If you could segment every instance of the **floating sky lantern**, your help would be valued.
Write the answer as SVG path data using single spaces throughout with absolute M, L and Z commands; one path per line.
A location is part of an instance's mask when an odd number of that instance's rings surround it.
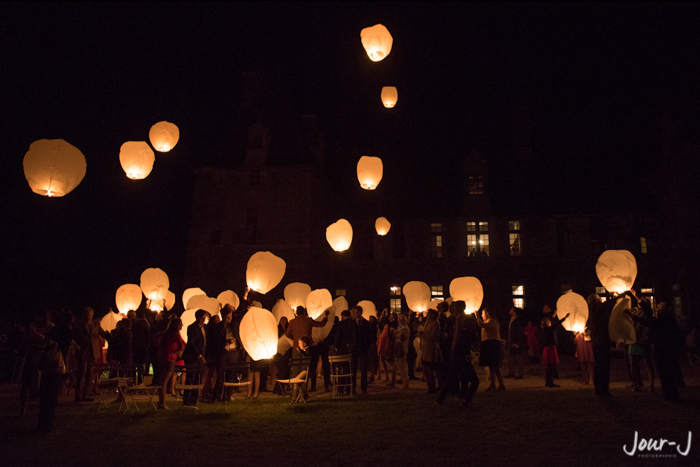
M 387 235 L 391 227 L 391 225 L 389 221 L 384 217 L 379 217 L 375 222 L 375 228 L 378 235 L 383 236 Z
M 84 155 L 78 149 L 62 139 L 42 139 L 32 143 L 23 160 L 24 175 L 33 192 L 48 197 L 61 197 L 67 194 L 77 187 L 83 179 L 86 173 L 86 161 Z
M 285 354 L 288 350 L 292 348 L 293 344 L 293 341 L 288 337 L 284 334 L 278 339 L 277 348 L 277 352 L 281 355 L 285 355 Z
M 293 311 L 299 306 L 306 307 L 307 298 L 311 291 L 311 287 L 303 283 L 295 282 L 287 285 L 284 290 L 284 298 Z
M 351 246 L 353 233 L 351 224 L 345 219 L 340 219 L 326 228 L 326 235 L 327 241 L 334 251 L 341 252 L 346 250 Z
M 187 341 L 187 329 L 191 324 L 195 323 L 196 319 L 195 312 L 196 314 L 197 309 L 189 309 L 184 311 L 180 317 L 183 325 L 182 329 L 180 332 L 181 336 L 186 343 Z M 208 317 L 205 317 L 205 325 L 208 321 Z
M 636 342 L 636 334 L 633 320 L 624 312 L 632 306 L 630 296 L 624 295 L 617 299 L 610 316 L 608 326 L 609 336 L 612 341 L 617 344 L 619 343 L 632 344 Z
M 165 308 L 168 312 L 172 309 L 176 302 L 176 297 L 174 293 L 170 291 L 168 291 L 165 298 Z
M 332 303 L 335 308 L 336 312 L 336 316 L 340 316 L 340 313 L 345 310 L 349 310 L 349 305 L 345 297 L 343 296 L 338 296 Z
M 277 353 L 278 343 L 278 332 L 277 323 L 274 316 L 267 310 L 257 307 L 251 307 L 241 320 L 240 327 L 240 334 L 241 342 L 253 361 L 257 361 L 271 358 Z
M 219 315 L 221 308 L 221 303 L 216 298 L 210 297 L 202 294 L 191 297 L 188 302 L 188 309 L 202 309 L 206 311 L 213 317 Z
M 445 300 L 439 299 L 434 299 L 429 302 L 429 309 L 432 309 L 437 310 L 438 304 L 442 302 Z
M 206 294 L 202 289 L 197 287 L 198 288 L 190 288 L 186 289 L 183 293 L 182 300 L 183 306 L 186 310 L 192 308 L 188 306 L 189 299 L 197 295 L 205 295 L 206 297 Z
M 322 341 L 329 335 L 335 321 L 336 311 L 335 307 L 332 305 L 327 309 L 329 313 L 327 317 L 328 318 L 326 324 L 322 327 L 316 327 L 312 328 L 312 339 L 314 343 L 318 343 Z M 325 309 L 315 320 L 321 322 L 325 317 Z
M 397 88 L 392 86 L 386 86 L 382 88 L 381 97 L 383 105 L 387 108 L 393 108 L 396 104 L 398 99 L 398 95 Z
M 367 319 L 371 316 L 377 316 L 377 312 L 375 304 L 371 301 L 367 300 L 361 300 L 357 305 L 363 309 L 363 318 Z
M 231 305 L 235 311 L 237 310 L 240 304 L 240 300 L 236 293 L 230 290 L 226 290 L 218 295 L 217 298 L 222 308 L 227 305 Z
M 125 315 L 129 310 L 137 310 L 141 303 L 143 297 L 141 288 L 135 284 L 124 284 L 117 289 L 115 299 L 116 305 L 119 312 Z
M 454 301 L 464 300 L 466 306 L 465 311 L 466 314 L 470 314 L 478 311 L 483 300 L 483 288 L 481 283 L 477 277 L 468 276 L 464 277 L 455 278 L 450 284 L 449 288 L 451 297 Z
M 409 309 L 415 312 L 422 312 L 427 311 L 430 302 L 431 294 L 431 289 L 426 283 L 418 281 L 412 281 L 405 284 L 403 288 L 403 292 Z
M 128 178 L 136 180 L 140 180 L 146 178 L 152 170 L 155 159 L 154 152 L 145 141 L 136 142 L 130 141 L 124 143 L 121 147 L 119 157 L 121 165 Z
M 316 289 L 308 294 L 305 307 L 309 316 L 313 319 L 315 319 L 322 315 L 324 311 L 332 305 L 333 301 L 331 294 L 327 289 Z
M 292 308 L 285 299 L 278 299 L 273 307 L 272 311 L 273 315 L 278 323 L 282 317 L 286 317 L 289 322 L 296 317 Z
M 361 42 L 370 59 L 375 62 L 381 61 L 390 53 L 393 43 L 393 39 L 387 28 L 381 24 L 377 24 L 375 25 L 361 30 Z
M 258 252 L 251 256 L 247 264 L 246 279 L 248 287 L 257 292 L 264 294 L 268 292 L 278 285 L 284 276 L 286 269 L 286 264 L 284 260 L 276 256 L 268 251 L 263 252 Z
M 558 319 L 561 319 L 569 313 L 569 317 L 561 324 L 567 331 L 571 331 L 579 333 L 584 331 L 588 317 L 588 305 L 584 297 L 574 292 L 568 292 L 559 298 L 556 305 Z
M 178 127 L 174 124 L 166 121 L 161 121 L 152 126 L 149 132 L 149 137 L 151 144 L 156 151 L 161 152 L 168 152 L 173 149 L 179 140 L 179 136 L 180 136 Z
M 163 309 L 164 303 L 169 287 L 169 278 L 165 272 L 158 268 L 149 268 L 142 273 L 140 281 L 140 286 L 143 293 L 150 302 L 148 304 L 151 310 L 156 311 L 155 307 L 159 306 L 161 311 Z
M 381 158 L 372 156 L 362 156 L 357 165 L 357 174 L 359 182 L 362 188 L 368 190 L 375 190 L 383 176 L 383 164 Z
M 596 273 L 601 283 L 609 293 L 622 293 L 632 288 L 637 275 L 637 265 L 634 257 L 628 250 L 607 250 L 599 256 L 596 266 Z
M 104 331 L 109 332 L 113 331 L 115 329 L 118 322 L 125 318 L 125 315 L 109 311 L 100 321 L 100 326 Z M 139 296 L 141 293 L 139 288 L 139 290 Z

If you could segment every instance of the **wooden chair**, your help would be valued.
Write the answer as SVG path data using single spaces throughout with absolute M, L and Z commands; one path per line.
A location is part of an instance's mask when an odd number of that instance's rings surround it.
M 348 393 L 351 398 L 353 396 L 351 362 L 351 355 L 336 355 L 334 356 L 329 356 L 329 360 L 331 365 L 331 381 L 333 385 L 332 396 L 334 399 L 338 394 L 338 389 L 343 388 L 348 388 Z
M 186 384 L 181 384 L 178 377 L 175 383 L 175 388 L 176 398 L 175 403 L 176 405 L 179 397 L 179 390 L 187 391 L 190 390 L 201 391 L 203 387 L 203 374 L 205 369 L 204 365 L 185 365 L 183 366 L 175 366 L 175 373 L 184 373 L 186 376 Z M 193 408 L 197 414 L 198 410 L 199 397 L 196 398 L 195 405 L 189 405 L 184 403 L 184 391 L 183 393 L 183 402 L 182 407 Z
M 225 365 L 223 371 L 223 377 L 224 379 L 221 397 L 224 401 L 225 409 L 229 397 L 226 396 L 227 388 L 238 388 L 250 386 L 250 382 L 246 380 L 242 382 L 243 378 L 247 378 L 249 370 L 249 362 L 238 362 Z M 236 382 L 228 382 L 230 376 L 234 376 L 237 380 L 237 375 L 241 375 L 241 379 Z
M 280 383 L 283 395 L 287 402 L 288 406 L 292 403 L 306 402 L 308 395 L 307 389 L 310 357 L 304 357 L 300 358 L 292 358 L 290 361 L 290 375 L 296 373 L 295 377 L 287 379 L 278 379 L 277 382 Z M 290 393 L 288 396 L 286 385 L 290 385 Z

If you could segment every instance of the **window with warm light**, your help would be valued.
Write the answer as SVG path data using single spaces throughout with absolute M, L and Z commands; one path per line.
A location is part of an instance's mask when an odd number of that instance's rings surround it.
M 524 290 L 524 284 L 512 284 L 512 291 L 513 305 L 518 308 L 523 309 L 525 305 Z
M 647 241 L 645 237 L 640 237 L 640 243 L 641 253 L 643 254 L 647 254 Z
M 489 256 L 489 245 L 488 222 L 467 222 L 467 237 L 468 257 L 485 257 Z
M 431 256 L 434 258 L 443 258 L 443 246 L 442 227 L 442 223 L 431 223 Z
M 401 311 L 401 299 L 399 298 L 394 298 L 390 299 L 390 312 L 396 313 L 400 313 Z
M 519 221 L 509 221 L 509 234 L 510 256 L 521 256 L 522 254 L 520 223 Z
M 469 176 L 468 183 L 469 195 L 484 194 L 483 178 L 480 174 L 479 176 Z
M 401 294 L 401 287 L 397 286 L 394 286 L 390 288 L 390 295 L 395 296 L 400 296 Z
M 436 297 L 440 297 L 440 299 L 443 295 L 443 286 L 441 285 L 435 285 L 431 286 L 431 297 L 436 298 Z
M 336 289 L 336 297 L 341 296 L 346 296 L 346 289 Z

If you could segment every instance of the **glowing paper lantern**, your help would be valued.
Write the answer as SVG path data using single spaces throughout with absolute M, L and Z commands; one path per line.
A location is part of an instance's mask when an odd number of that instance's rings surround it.
M 378 235 L 383 236 L 387 235 L 391 227 L 391 225 L 389 221 L 384 217 L 379 217 L 375 222 L 375 228 Z
M 362 156 L 357 165 L 357 174 L 359 182 L 362 188 L 368 190 L 375 190 L 382 178 L 383 174 L 383 165 L 382 161 L 379 157 L 369 156 Z
M 142 273 L 140 281 L 140 287 L 147 299 L 154 301 L 161 301 L 165 299 L 169 288 L 169 278 L 165 272 L 158 268 L 149 268 Z
M 431 289 L 426 283 L 417 281 L 412 281 L 405 284 L 403 288 L 403 293 L 406 299 L 406 301 L 410 310 L 416 312 L 422 312 L 427 311 L 431 296 Z
M 140 306 L 142 299 L 142 290 L 137 284 L 124 284 L 117 289 L 115 299 L 116 305 L 119 312 L 125 315 L 130 310 L 136 310 Z
M 273 315 L 269 311 L 262 308 L 255 307 L 251 307 L 241 320 L 240 327 L 240 334 L 241 342 L 253 361 L 255 361 L 272 358 L 277 352 L 278 342 L 278 336 L 277 323 Z
M 60 197 L 66 195 L 78 186 L 86 174 L 86 161 L 84 155 L 78 149 L 62 139 L 42 139 L 32 143 L 23 160 L 24 175 L 33 192 L 47 197 Z
M 285 335 L 284 334 L 278 339 L 277 348 L 277 353 L 283 355 L 293 346 L 293 341 Z
M 170 311 L 173 307 L 174 306 L 176 301 L 176 297 L 174 293 L 170 291 L 168 291 L 165 298 L 165 310 Z
M 124 143 L 121 147 L 119 157 L 121 165 L 128 178 L 138 180 L 146 178 L 150 173 L 153 167 L 155 160 L 155 156 L 153 151 L 145 141 L 136 142 L 130 141 Z
M 476 277 L 469 276 L 456 278 L 452 281 L 449 287 L 451 298 L 456 301 L 462 300 L 466 303 L 465 313 L 470 314 L 478 311 L 483 300 L 483 288 L 481 283 Z
M 287 304 L 294 310 L 299 306 L 306 306 L 307 298 L 311 291 L 311 287 L 307 284 L 295 282 L 287 285 L 284 290 L 284 296 Z
M 100 325 L 103 330 L 107 332 L 110 332 L 115 329 L 118 322 L 122 320 L 125 316 L 121 314 L 112 312 L 108 312 L 100 321 Z M 140 289 L 139 292 L 140 295 Z
M 442 302 L 445 300 L 438 299 L 434 299 L 436 300 L 431 300 L 429 303 L 429 309 L 432 309 L 437 310 L 437 306 Z
M 189 325 L 193 324 L 196 320 L 195 313 L 198 309 L 189 309 L 184 311 L 180 317 L 183 326 L 180 332 L 181 336 L 186 343 L 187 341 L 187 329 Z
M 615 344 L 622 342 L 626 344 L 632 344 L 636 342 L 636 334 L 633 320 L 623 312 L 631 307 L 631 300 L 629 296 L 625 295 L 618 298 L 609 318 L 609 337 Z
M 210 297 L 203 295 L 197 295 L 189 299 L 188 305 L 188 309 L 202 309 L 206 311 L 213 317 L 219 314 L 221 307 L 220 302 L 215 298 Z
M 601 283 L 609 293 L 621 293 L 629 290 L 633 285 L 637 275 L 637 265 L 634 257 L 628 250 L 607 250 L 599 256 L 596 266 L 596 273 Z
M 218 295 L 217 298 L 222 308 L 228 304 L 232 306 L 234 310 L 237 310 L 240 304 L 240 300 L 236 293 L 230 290 L 226 290 Z
M 347 250 L 351 245 L 353 233 L 350 223 L 344 219 L 340 219 L 326 228 L 326 237 L 328 242 L 334 251 L 341 252 Z
M 307 296 L 306 307 L 308 314 L 312 319 L 316 319 L 318 317 L 328 308 L 332 305 L 333 301 L 331 294 L 327 289 L 315 289 Z
M 329 334 L 333 326 L 336 314 L 336 309 L 332 304 L 327 310 L 329 311 L 327 323 L 322 327 L 316 327 L 312 328 L 312 339 L 314 343 L 318 343 L 325 339 Z M 314 320 L 321 322 L 325 317 L 325 309 L 323 313 Z
M 347 310 L 349 310 L 349 305 L 345 297 L 343 296 L 338 296 L 332 303 L 335 308 L 336 312 L 336 316 L 340 316 L 341 312 Z
M 282 299 L 278 299 L 272 310 L 273 315 L 278 323 L 282 317 L 286 317 L 290 321 L 295 318 L 294 312 L 291 306 L 286 301 Z
M 197 295 L 206 295 L 206 293 L 200 288 L 189 288 L 184 291 L 182 298 L 183 306 L 186 310 L 191 308 L 188 304 L 189 299 Z
M 392 108 L 396 105 L 398 98 L 398 93 L 396 87 L 388 86 L 382 87 L 381 98 L 383 105 L 387 108 Z
M 179 139 L 179 130 L 177 126 L 166 121 L 161 121 L 152 126 L 149 132 L 149 137 L 151 144 L 156 151 L 161 152 L 168 152 L 175 147 Z
M 588 305 L 584 297 L 574 292 L 568 292 L 559 298 L 556 305 L 558 318 L 561 319 L 568 314 L 571 315 L 561 325 L 568 331 L 583 332 L 588 318 Z
M 387 28 L 381 24 L 377 24 L 375 25 L 361 30 L 361 42 L 370 59 L 375 62 L 381 61 L 390 53 L 393 43 L 393 39 Z
M 285 261 L 268 251 L 263 252 L 258 252 L 251 256 L 247 264 L 246 276 L 247 284 L 251 289 L 264 295 L 280 283 L 285 273 L 286 269 L 286 265 Z
M 367 319 L 371 316 L 377 316 L 377 312 L 375 304 L 371 301 L 367 300 L 364 300 L 359 302 L 357 306 L 360 306 L 363 310 L 363 318 Z

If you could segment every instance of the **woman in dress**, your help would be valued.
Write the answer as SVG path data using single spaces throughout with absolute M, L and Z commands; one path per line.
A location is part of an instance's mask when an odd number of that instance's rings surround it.
M 390 330 L 396 327 L 396 315 L 385 308 L 382 312 L 379 320 L 378 327 L 381 331 L 380 335 L 377 342 L 377 352 L 381 366 L 379 368 L 377 380 L 381 380 L 382 368 L 383 366 L 385 379 L 389 381 L 389 373 L 388 364 L 394 361 L 393 360 L 392 352 L 394 343 L 392 331 Z
M 474 313 L 477 323 L 481 328 L 481 343 L 479 359 L 479 366 L 488 367 L 490 384 L 487 390 L 492 391 L 501 391 L 506 389 L 504 385 L 502 374 L 500 369 L 501 361 L 501 351 L 502 341 L 500 337 L 500 324 L 496 318 L 486 307 L 482 312 L 483 319 L 478 312 Z M 495 383 L 497 377 L 499 385 L 497 389 Z
M 160 339 L 158 358 L 161 369 L 161 386 L 159 389 L 159 400 L 158 407 L 161 409 L 169 409 L 165 402 L 166 391 L 166 387 L 173 375 L 176 364 L 185 348 L 185 344 L 180 334 L 182 327 L 182 322 L 178 317 L 169 322 L 167 329 Z

